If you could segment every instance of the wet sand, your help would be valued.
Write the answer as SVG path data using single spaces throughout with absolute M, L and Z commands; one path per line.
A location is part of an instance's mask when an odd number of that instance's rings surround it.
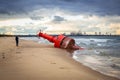
M 72 59 L 71 55 L 65 50 L 62 49 L 54 48 L 53 45 L 45 44 L 38 44 L 37 42 L 22 40 L 20 40 L 20 44 L 19 47 L 16 47 L 14 38 L 9 37 L 0 37 L 0 80 L 119 80 L 119 79 L 104 75 L 89 68 L 79 63 Z

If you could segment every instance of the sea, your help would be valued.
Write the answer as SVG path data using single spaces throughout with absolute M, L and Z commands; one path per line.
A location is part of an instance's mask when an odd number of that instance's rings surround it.
M 88 67 L 101 73 L 107 75 L 119 78 L 120 80 L 120 36 L 68 36 L 74 39 L 76 43 L 76 45 L 77 45 L 84 48 L 83 50 L 77 50 L 72 53 L 73 54 L 72 58 L 77 61 Z M 32 40 L 38 42 L 38 44 L 40 43 L 51 44 L 53 43 L 51 43 L 45 39 L 36 37 L 21 37 L 21 39 L 30 40 Z

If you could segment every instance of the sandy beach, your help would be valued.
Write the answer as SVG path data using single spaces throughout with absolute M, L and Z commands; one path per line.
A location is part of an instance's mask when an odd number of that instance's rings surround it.
M 54 49 L 53 45 L 47 44 L 38 44 L 37 42 L 24 40 L 20 40 L 20 44 L 19 47 L 16 47 L 15 45 L 15 41 L 14 37 L 0 37 L 0 80 L 119 80 L 119 79 L 112 77 L 104 75 L 85 66 L 79 63 L 73 59 L 72 58 L 69 52 L 63 49 L 55 48 Z

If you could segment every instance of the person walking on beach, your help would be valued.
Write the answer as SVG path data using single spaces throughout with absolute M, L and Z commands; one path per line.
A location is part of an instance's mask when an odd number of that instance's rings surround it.
M 19 37 L 17 35 L 15 38 L 16 44 L 17 47 L 19 44 Z

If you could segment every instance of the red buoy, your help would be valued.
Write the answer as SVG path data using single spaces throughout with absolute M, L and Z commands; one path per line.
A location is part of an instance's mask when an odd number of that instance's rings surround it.
M 71 38 L 65 36 L 61 34 L 61 35 L 56 36 L 52 36 L 45 33 L 39 32 L 38 36 L 41 37 L 42 37 L 53 43 L 54 43 L 54 47 L 59 48 L 69 49 L 73 49 L 77 50 L 80 49 L 84 49 L 80 47 L 75 45 L 75 40 Z

